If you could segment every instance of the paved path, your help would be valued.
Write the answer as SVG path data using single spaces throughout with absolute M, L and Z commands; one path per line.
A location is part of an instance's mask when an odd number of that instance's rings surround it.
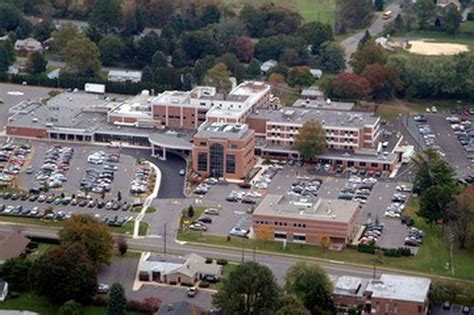
M 373 36 L 382 32 L 385 24 L 390 22 L 401 12 L 399 1 L 395 1 L 395 2 L 389 5 L 385 9 L 385 11 L 391 10 L 393 13 L 392 18 L 388 20 L 384 20 L 382 17 L 383 13 L 381 12 L 376 12 L 376 19 L 368 29 L 371 35 Z M 357 49 L 358 44 L 365 34 L 365 29 L 347 38 L 340 43 L 345 50 L 345 55 L 347 71 L 352 72 L 352 68 L 349 63 L 351 56 Z

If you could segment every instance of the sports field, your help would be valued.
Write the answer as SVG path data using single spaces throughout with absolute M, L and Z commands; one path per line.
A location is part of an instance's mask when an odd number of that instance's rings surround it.
M 259 6 L 266 2 L 271 3 L 282 6 L 289 9 L 294 10 L 299 12 L 307 22 L 312 21 L 320 21 L 328 23 L 334 25 L 335 20 L 336 0 L 223 0 L 229 4 L 235 5 L 236 9 L 240 7 L 245 4 L 250 4 Z

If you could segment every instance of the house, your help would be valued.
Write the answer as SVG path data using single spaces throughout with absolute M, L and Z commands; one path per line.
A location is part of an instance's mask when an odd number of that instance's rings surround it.
M 193 283 L 204 279 L 211 280 L 217 280 L 221 278 L 222 274 L 222 266 L 215 263 L 207 263 L 205 258 L 196 254 L 191 254 L 184 256 L 153 255 L 149 252 L 142 256 L 142 258 L 139 264 L 139 281 L 152 281 L 166 283 Z
M 30 37 L 23 40 L 17 40 L 15 43 L 14 47 L 16 51 L 23 52 L 35 52 L 42 51 L 43 49 L 42 44 L 38 41 L 35 39 Z
M 5 281 L 0 281 L 0 302 L 6 301 L 5 300 L 8 294 L 8 283 Z
M 443 8 L 447 6 L 452 4 L 456 6 L 458 9 L 459 11 L 461 8 L 461 4 L 459 0 L 437 0 L 437 6 L 443 7 Z
M 187 301 L 182 300 L 172 304 L 165 304 L 161 306 L 157 314 L 155 315 L 196 315 L 207 314 L 204 310 L 197 306 Z
M 312 76 L 316 79 L 320 80 L 323 74 L 322 70 L 318 69 L 310 69 L 310 72 Z
M 110 70 L 108 74 L 108 81 L 117 82 L 130 82 L 137 83 L 141 81 L 141 77 L 142 75 L 141 71 L 132 71 L 124 70 L 126 71 L 114 70 Z
M 260 70 L 261 70 L 263 74 L 269 73 L 267 72 L 278 64 L 278 62 L 276 60 L 270 59 L 261 64 Z
M 8 232 L 0 234 L 0 264 L 3 264 L 7 260 L 11 258 L 17 257 L 24 253 L 30 241 L 29 239 L 19 233 L 20 232 L 13 231 L 12 232 Z

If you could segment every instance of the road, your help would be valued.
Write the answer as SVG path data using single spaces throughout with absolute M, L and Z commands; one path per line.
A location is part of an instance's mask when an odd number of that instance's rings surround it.
M 395 1 L 395 2 L 389 5 L 385 8 L 385 12 L 389 10 L 393 12 L 392 18 L 388 20 L 384 20 L 382 17 L 383 13 L 381 12 L 376 12 L 376 19 L 368 29 L 371 35 L 373 36 L 382 32 L 385 24 L 390 22 L 401 12 L 399 1 Z M 349 63 L 351 56 L 357 49 L 358 44 L 365 34 L 365 29 L 347 38 L 341 42 L 341 46 L 345 49 L 345 55 L 347 71 L 352 71 L 352 68 Z

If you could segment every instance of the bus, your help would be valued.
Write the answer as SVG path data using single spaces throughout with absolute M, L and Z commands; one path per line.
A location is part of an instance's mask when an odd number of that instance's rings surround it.
M 391 13 L 393 12 L 389 10 L 389 11 L 384 12 L 383 15 L 383 19 L 386 20 L 391 18 L 393 13 Z

